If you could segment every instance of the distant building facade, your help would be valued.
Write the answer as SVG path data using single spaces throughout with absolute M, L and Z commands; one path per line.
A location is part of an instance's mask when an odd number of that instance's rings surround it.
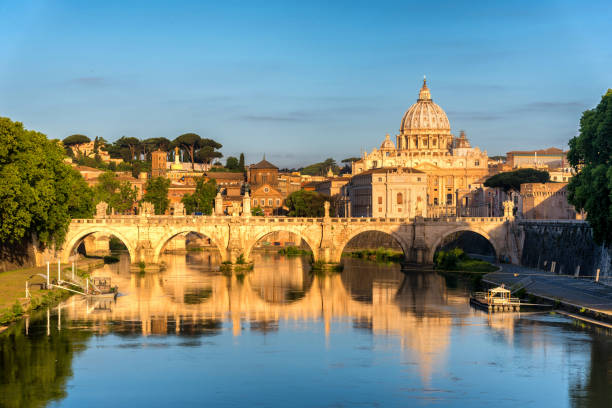
M 390 217 L 411 218 L 417 216 L 427 217 L 427 190 L 428 186 L 426 174 L 417 169 L 401 168 L 382 168 L 370 169 L 352 177 L 349 183 L 345 186 L 348 198 L 348 204 L 347 216 L 354 217 Z
M 558 148 L 550 147 L 552 148 L 538 150 L 524 151 L 511 151 L 506 153 L 506 163 L 511 169 L 524 168 L 546 168 L 550 169 L 567 167 L 566 152 Z
M 567 183 L 526 183 L 521 185 L 521 189 L 520 194 L 522 198 L 522 217 L 526 219 L 584 219 L 584 214 L 577 213 L 574 207 L 567 200 L 568 193 L 567 188 Z
M 353 177 L 370 170 L 384 168 L 411 168 L 426 174 L 427 186 L 427 194 L 422 197 L 426 205 L 432 207 L 438 206 L 453 207 L 460 205 L 464 198 L 470 191 L 473 185 L 483 182 L 489 174 L 488 158 L 487 152 L 471 146 L 463 131 L 458 139 L 452 135 L 449 121 L 443 109 L 433 102 L 429 88 L 424 80 L 417 102 L 408 109 L 402 119 L 399 133 L 394 144 L 388 134 L 380 147 L 369 153 L 364 153 L 361 160 L 352 162 L 352 173 Z

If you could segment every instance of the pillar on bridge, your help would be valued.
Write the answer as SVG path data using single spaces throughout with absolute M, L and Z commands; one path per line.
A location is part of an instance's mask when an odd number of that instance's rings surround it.
M 243 199 L 242 212 L 242 216 L 247 217 L 251 216 L 251 211 L 250 202 L 251 204 L 249 192 L 247 191 L 246 190 Z
M 219 191 L 216 196 L 214 202 L 214 211 L 215 215 L 219 216 L 223 215 L 223 199 L 221 195 L 221 191 Z
M 99 254 L 108 254 L 110 251 L 110 236 L 106 235 L 100 235 L 95 237 L 95 252 Z

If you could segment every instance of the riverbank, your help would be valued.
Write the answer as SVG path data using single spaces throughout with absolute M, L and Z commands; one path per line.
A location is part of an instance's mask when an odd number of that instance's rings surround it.
M 0 333 L 12 323 L 31 311 L 45 306 L 49 306 L 53 305 L 69 296 L 68 292 L 60 290 L 50 290 L 42 289 L 42 284 L 47 280 L 42 275 L 46 275 L 46 266 L 34 267 L 17 269 L 3 272 L 0 273 Z M 81 275 L 91 269 L 103 264 L 102 259 L 83 259 L 78 261 L 78 269 L 77 273 Z M 51 279 L 57 279 L 57 264 L 52 264 L 50 268 Z M 62 263 L 61 268 L 62 274 L 71 274 L 71 265 Z M 30 286 L 29 291 L 31 296 L 29 299 L 25 297 L 25 289 L 26 281 L 30 281 Z
M 612 323 L 612 288 L 593 281 L 564 275 L 559 275 L 545 271 L 521 266 L 504 264 L 500 271 L 491 273 L 483 277 L 483 282 L 493 285 L 499 285 L 503 284 L 508 287 L 522 287 L 527 294 L 555 304 L 556 307 L 583 317 L 608 323 Z

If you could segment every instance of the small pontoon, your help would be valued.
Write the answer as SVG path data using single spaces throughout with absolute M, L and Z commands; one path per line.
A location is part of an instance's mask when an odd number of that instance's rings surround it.
M 511 291 L 505 288 L 503 284 L 501 286 L 490 289 L 486 292 L 475 292 L 470 298 L 470 303 L 480 307 L 485 308 L 492 312 L 497 312 L 506 311 L 504 312 L 520 311 L 521 302 L 519 298 L 511 297 Z

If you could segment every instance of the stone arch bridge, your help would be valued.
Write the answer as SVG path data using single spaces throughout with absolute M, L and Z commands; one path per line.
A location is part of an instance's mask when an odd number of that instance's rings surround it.
M 140 216 L 112 216 L 100 218 L 72 220 L 60 255 L 63 262 L 67 262 L 83 239 L 97 235 L 117 237 L 126 245 L 133 263 L 143 261 L 149 264 L 159 263 L 160 256 L 169 241 L 178 236 L 193 232 L 209 238 L 212 244 L 218 248 L 222 261 L 234 263 L 241 254 L 245 260 L 250 260 L 252 251 L 257 242 L 268 234 L 279 231 L 289 232 L 304 240 L 311 248 L 315 262 L 340 263 L 343 249 L 352 238 L 363 232 L 376 231 L 391 235 L 403 249 L 406 262 L 415 263 L 432 263 L 435 250 L 445 237 L 456 232 L 472 231 L 486 238 L 492 245 L 498 258 L 503 257 L 518 264 L 519 250 L 513 235 L 515 223 L 512 216 L 500 217 L 386 218 L 335 218 L 331 217 L 311 218 L 236 216 Z

